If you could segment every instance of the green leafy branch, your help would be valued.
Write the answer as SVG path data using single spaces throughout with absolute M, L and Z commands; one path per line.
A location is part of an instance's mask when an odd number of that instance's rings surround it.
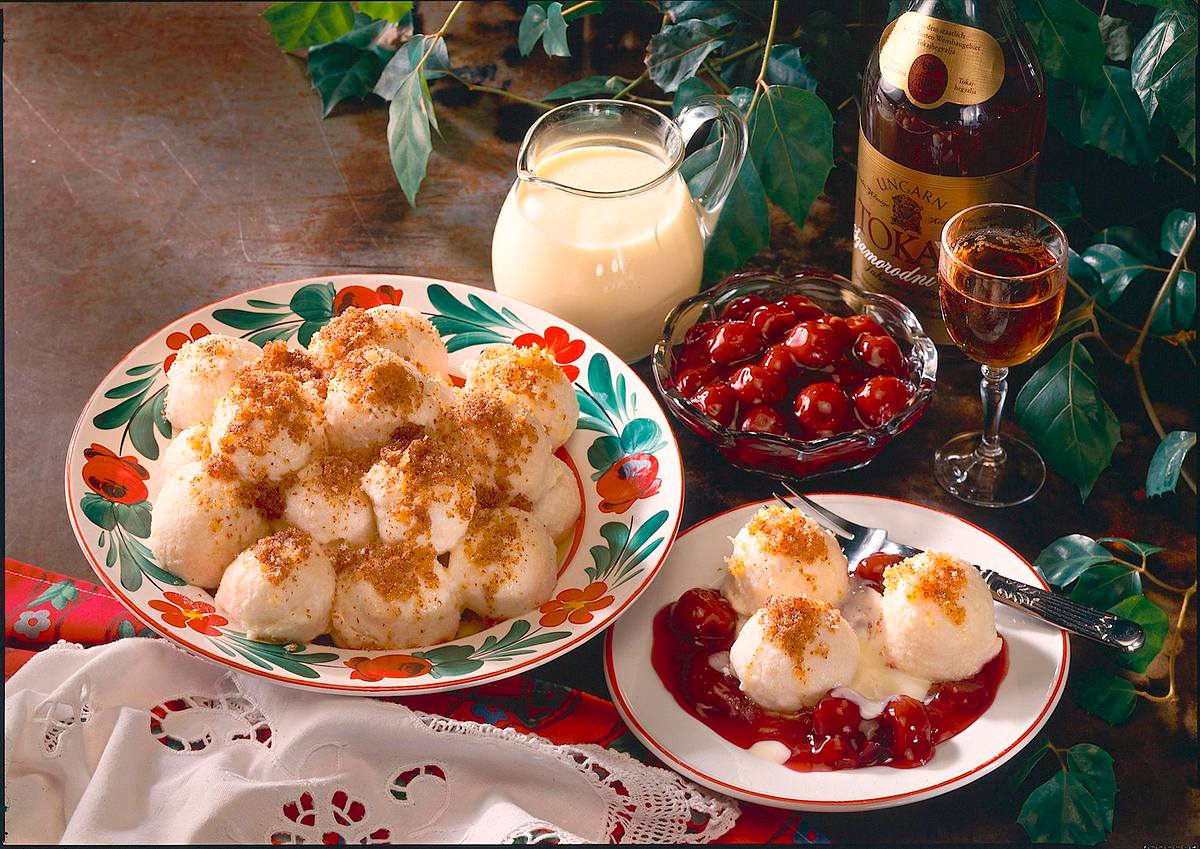
M 1060 769 L 1046 781 L 1034 789 L 1021 808 L 1018 821 L 1034 843 L 1062 843 L 1092 845 L 1102 842 L 1112 830 L 1117 788 L 1112 756 L 1099 747 L 1089 743 L 1076 744 L 1067 748 L 1061 748 L 1044 739 L 1028 755 L 1010 781 L 1010 788 L 1015 791 L 1024 783 L 1047 753 L 1053 753 Z
M 1116 537 L 1104 537 L 1097 540 L 1077 533 L 1054 541 L 1038 555 L 1034 565 L 1046 581 L 1081 603 L 1107 610 L 1135 621 L 1142 626 L 1146 636 L 1144 646 L 1132 654 L 1110 650 L 1105 653 L 1111 666 L 1143 675 L 1160 652 L 1167 660 L 1167 689 L 1161 694 L 1139 688 L 1126 677 L 1109 668 L 1089 668 L 1076 677 L 1075 694 L 1081 708 L 1111 724 L 1123 723 L 1133 713 L 1138 697 L 1153 702 L 1170 702 L 1176 699 L 1177 660 L 1184 648 L 1183 630 L 1191 600 L 1198 590 L 1196 581 L 1185 587 L 1173 585 L 1154 574 L 1149 567 L 1149 558 L 1165 550 L 1158 546 Z M 1165 612 L 1142 592 L 1142 580 L 1149 581 L 1165 592 L 1180 596 L 1180 607 L 1173 624 Z M 1121 556 L 1118 551 L 1134 555 L 1134 561 Z

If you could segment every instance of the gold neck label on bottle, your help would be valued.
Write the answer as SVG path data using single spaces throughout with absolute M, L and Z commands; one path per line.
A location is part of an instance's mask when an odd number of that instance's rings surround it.
M 1016 167 L 990 175 L 965 177 L 932 175 L 903 166 L 886 157 L 867 140 L 860 128 L 852 263 L 854 280 L 868 290 L 900 296 L 916 313 L 936 341 L 944 341 L 937 302 L 940 235 L 946 220 L 961 210 L 980 203 L 995 202 L 1029 203 L 1033 197 L 1037 154 Z
M 885 28 L 880 40 L 879 61 L 881 75 L 889 84 L 904 91 L 911 102 L 919 108 L 933 109 L 947 102 L 963 105 L 979 104 L 992 98 L 999 89 L 1004 78 L 1005 64 L 1002 50 L 996 39 L 984 30 L 946 21 L 911 11 L 903 14 Z

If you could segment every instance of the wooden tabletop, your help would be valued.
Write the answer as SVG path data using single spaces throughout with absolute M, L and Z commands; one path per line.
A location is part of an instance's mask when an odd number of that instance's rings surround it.
M 410 209 L 391 174 L 385 141 L 386 111 L 379 103 L 345 104 L 324 122 L 302 60 L 278 52 L 258 14 L 265 4 L 6 4 L 4 11 L 3 89 L 5 270 L 6 554 L 78 577 L 92 577 L 67 523 L 61 479 L 65 451 L 75 421 L 94 387 L 131 347 L 176 317 L 227 295 L 272 282 L 351 271 L 411 273 L 489 287 L 491 229 L 513 176 L 516 147 L 538 110 L 489 95 L 435 89 L 441 132 L 416 209 Z M 999 512 L 970 508 L 947 496 L 931 478 L 930 454 L 947 436 L 979 425 L 976 367 L 960 360 L 943 364 L 932 409 L 918 425 L 865 469 L 814 483 L 812 489 L 882 494 L 948 510 L 1000 536 L 1030 560 L 1051 540 L 1068 533 L 1126 536 L 1167 546 L 1163 576 L 1185 584 L 1195 568 L 1195 499 L 1189 493 L 1150 501 L 1137 495 L 1157 440 L 1119 363 L 1100 361 L 1103 390 L 1124 423 L 1116 457 L 1085 505 L 1072 485 L 1053 473 L 1033 503 Z M 1068 692 L 1046 729 L 1056 745 L 1093 741 L 1114 755 L 1119 786 L 1113 845 L 1190 843 L 1200 831 L 1200 792 L 1197 781 L 1195 612 L 1186 621 L 1186 650 L 1179 663 L 1181 699 L 1173 704 L 1140 703 L 1128 725 L 1115 729 L 1081 711 Z M 1003 770 L 951 795 L 888 812 L 816 816 L 814 820 L 836 841 L 1023 843 L 1015 818 L 1022 799 L 1005 794 Z M 448 40 L 455 64 L 494 65 L 493 84 L 538 97 L 566 80 L 597 72 L 637 73 L 644 36 L 607 49 L 599 70 L 581 67 L 581 59 L 520 58 L 514 49 L 517 15 L 506 2 L 470 6 Z M 803 233 L 773 214 L 773 248 L 751 264 L 775 270 L 813 263 L 848 272 L 852 176 L 845 166 L 836 168 Z M 686 469 L 685 526 L 725 508 L 770 495 L 769 482 L 734 470 L 690 433 L 677 429 Z M 605 695 L 599 639 L 538 671 L 541 676 Z M 1160 373 L 1151 375 L 1153 393 L 1176 402 L 1165 407 L 1168 429 L 1188 426 L 1195 391 Z M 444 4 L 420 3 L 427 31 L 445 16 Z M 1073 639 L 1072 667 L 1089 664 L 1093 649 Z M 1170 611 L 1177 599 L 1150 594 Z M 1014 387 L 1030 373 L 1014 368 Z

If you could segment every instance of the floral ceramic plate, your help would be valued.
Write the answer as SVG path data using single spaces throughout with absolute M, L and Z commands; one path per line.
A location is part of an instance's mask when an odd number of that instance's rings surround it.
M 937 796 L 968 784 L 1001 766 L 1029 743 L 1048 720 L 1063 691 L 1070 661 L 1067 635 L 1058 628 L 1000 605 L 995 605 L 996 627 L 1007 643 L 1010 665 L 991 706 L 961 733 L 937 745 L 934 757 L 923 766 L 907 769 L 878 766 L 837 771 L 799 772 L 763 759 L 726 740 L 683 709 L 662 684 L 651 664 L 652 621 L 657 611 L 691 587 L 717 585 L 731 540 L 763 503 L 743 506 L 703 521 L 678 536 L 663 576 L 608 634 L 605 655 L 606 678 L 616 706 L 631 729 L 657 755 L 676 771 L 710 788 L 747 801 L 804 811 L 851 811 L 895 807 Z M 949 552 L 990 568 L 1002 575 L 1038 586 L 1046 586 L 1032 567 L 1007 545 L 976 526 L 947 513 L 904 501 L 865 495 L 827 494 L 812 496 L 818 503 L 854 522 L 887 529 L 890 539 L 918 547 Z
M 189 650 L 226 665 L 286 684 L 353 694 L 400 695 L 449 689 L 498 679 L 533 668 L 576 647 L 611 624 L 650 584 L 666 555 L 678 527 L 682 506 L 682 470 L 677 444 L 652 392 L 621 360 L 589 336 L 541 310 L 488 291 L 424 278 L 386 275 L 347 275 L 282 283 L 240 294 L 180 318 L 134 349 L 107 376 L 90 399 L 75 428 L 66 463 L 66 502 L 79 544 L 105 585 L 147 625 Z M 249 639 L 214 607 L 211 592 L 189 585 L 160 568 L 147 544 L 159 481 L 158 462 L 173 430 L 163 414 L 168 371 L 184 342 L 211 333 L 239 335 L 261 345 L 278 338 L 303 347 L 317 330 L 350 305 L 366 308 L 386 303 L 413 307 L 431 318 L 450 350 L 452 371 L 481 345 L 502 342 L 548 346 L 576 388 L 581 410 L 578 430 L 558 453 L 577 474 L 584 508 L 573 536 L 561 545 L 559 581 L 552 599 L 531 613 L 442 645 L 397 651 L 351 651 L 318 644 L 281 646 Z

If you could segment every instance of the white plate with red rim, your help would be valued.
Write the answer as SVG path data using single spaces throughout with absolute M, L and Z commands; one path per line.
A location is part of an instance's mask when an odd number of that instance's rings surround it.
M 81 548 L 104 585 L 145 624 L 189 651 L 236 669 L 294 687 L 357 695 L 411 695 L 494 681 L 531 669 L 577 647 L 612 623 L 653 580 L 678 528 L 683 498 L 682 462 L 670 426 L 653 393 L 626 364 L 593 338 L 547 312 L 493 292 L 431 278 L 361 273 L 296 280 L 242 292 L 176 319 L 130 351 L 103 380 L 82 411 L 67 451 L 65 483 L 68 513 Z M 559 579 L 552 598 L 538 609 L 439 645 L 379 651 L 341 649 L 322 643 L 282 646 L 251 639 L 216 608 L 210 589 L 189 585 L 161 569 L 147 544 L 155 499 L 162 482 L 161 459 L 174 430 L 163 414 L 168 372 L 177 352 L 187 341 L 212 333 L 241 336 L 261 346 L 274 338 L 304 348 L 314 333 L 349 306 L 368 308 L 398 303 L 418 310 L 432 321 L 449 348 L 452 374 L 483 345 L 492 343 L 539 344 L 554 351 L 557 362 L 575 386 L 582 410 L 578 428 L 558 454 L 576 474 L 584 507 L 574 532 L 559 544 Z
M 658 579 L 606 636 L 605 674 L 614 702 L 629 727 L 643 743 L 673 769 L 707 787 L 746 801 L 802 811 L 859 811 L 901 806 L 937 796 L 967 785 L 1001 766 L 1028 744 L 1047 721 L 1063 692 L 1069 666 L 1069 647 L 1066 632 L 997 603 L 995 625 L 1008 644 L 1009 667 L 992 704 L 968 729 L 938 745 L 932 761 L 920 767 L 905 769 L 881 766 L 836 771 L 799 772 L 763 759 L 730 742 L 681 708 L 660 680 L 650 661 L 654 615 L 690 587 L 719 585 L 733 536 L 766 501 L 739 507 L 697 523 L 678 537 Z M 853 494 L 813 494 L 813 500 L 858 524 L 886 528 L 892 540 L 925 549 L 945 551 L 992 569 L 1002 575 L 1037 586 L 1045 586 L 1033 567 L 1002 541 L 967 521 L 937 510 L 900 500 Z

